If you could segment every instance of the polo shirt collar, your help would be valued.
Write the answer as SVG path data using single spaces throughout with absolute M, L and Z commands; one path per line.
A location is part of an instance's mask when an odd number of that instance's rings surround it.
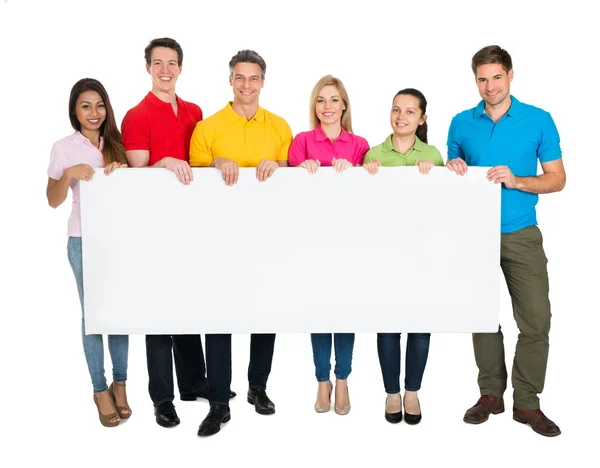
M 232 105 L 232 101 L 229 101 L 227 105 L 225 106 L 224 110 L 230 120 L 235 121 L 242 119 L 246 120 L 245 117 L 238 114 L 233 110 Z M 265 118 L 265 112 L 263 108 L 259 106 L 258 110 L 254 116 L 251 120 L 255 120 L 260 122 L 264 122 Z
M 395 151 L 393 147 L 392 140 L 392 134 L 390 134 L 383 143 L 382 148 L 383 152 L 388 152 Z
M 71 135 L 71 139 L 74 145 L 76 145 L 84 143 L 87 139 L 85 136 L 83 136 L 81 132 L 77 131 L 76 131 Z
M 412 149 L 416 151 L 422 152 L 423 150 L 423 143 L 415 134 L 415 142 Z
M 518 116 L 522 110 L 522 104 L 512 95 L 510 95 L 511 101 L 511 105 L 506 114 L 507 115 L 514 117 Z M 474 117 L 480 117 L 483 115 L 487 115 L 485 112 L 485 101 L 482 99 L 475 109 Z
M 75 131 L 71 136 L 71 140 L 73 144 L 74 145 L 87 144 L 91 146 L 93 146 L 89 140 L 79 131 Z M 103 138 L 101 135 L 100 140 L 100 151 L 103 147 Z
M 522 109 L 522 104 L 515 97 L 511 95 L 511 106 L 508 111 L 507 114 L 513 117 L 516 117 L 521 113 Z
M 330 139 L 329 138 L 325 133 L 320 124 L 315 128 L 315 136 L 316 140 L 320 142 L 323 141 Z M 341 133 L 340 134 L 336 140 L 340 140 L 346 142 L 348 142 L 350 138 L 348 132 L 342 127 Z
M 390 134 L 383 144 L 382 148 L 383 152 L 389 152 L 394 151 L 398 153 L 393 147 L 392 140 L 393 134 Z M 415 142 L 412 148 L 408 150 L 406 154 L 408 154 L 412 150 L 423 152 L 423 143 L 415 134 Z
M 168 102 L 163 101 L 156 96 L 151 90 L 146 96 L 146 98 L 150 103 L 156 107 L 163 107 L 170 106 L 172 105 Z M 178 108 L 181 103 L 181 99 L 176 95 L 176 98 L 178 106 Z

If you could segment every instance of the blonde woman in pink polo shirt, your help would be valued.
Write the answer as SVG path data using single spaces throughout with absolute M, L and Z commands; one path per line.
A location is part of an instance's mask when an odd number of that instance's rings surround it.
M 50 206 L 56 208 L 65 201 L 70 186 L 72 193 L 72 210 L 69 220 L 67 253 L 76 281 L 82 309 L 82 335 L 84 352 L 92 382 L 95 402 L 101 424 L 107 427 L 117 426 L 121 420 L 129 418 L 131 414 L 126 395 L 125 382 L 127 378 L 128 342 L 128 335 L 108 335 L 108 346 L 113 366 L 113 382 L 108 388 L 104 372 L 104 352 L 102 335 L 86 335 L 83 306 L 83 293 L 82 248 L 80 214 L 79 180 L 89 181 L 94 173 L 94 167 L 104 167 L 104 173 L 108 175 L 117 168 L 127 166 L 121 135 L 116 124 L 109 98 L 103 85 L 95 79 L 85 78 L 76 83 L 72 88 L 69 101 L 69 117 L 74 133 L 53 144 L 48 171 L 47 199 Z
M 366 139 L 353 134 L 350 103 L 346 89 L 340 79 L 327 75 L 320 79 L 313 88 L 310 100 L 310 131 L 299 133 L 294 139 L 289 151 L 289 164 L 306 168 L 310 174 L 316 173 L 320 166 L 332 166 L 336 172 L 341 172 L 350 167 L 362 165 L 366 152 L 370 149 Z M 334 372 L 336 377 L 334 410 L 337 414 L 344 415 L 350 411 L 350 404 L 347 379 L 351 371 L 352 355 L 355 337 L 353 333 L 337 333 L 333 334 L 329 333 L 312 333 L 311 337 L 316 378 L 319 384 L 314 408 L 316 412 L 323 413 L 330 410 L 331 397 L 333 385 L 330 379 L 332 340 L 334 344 L 336 361 Z

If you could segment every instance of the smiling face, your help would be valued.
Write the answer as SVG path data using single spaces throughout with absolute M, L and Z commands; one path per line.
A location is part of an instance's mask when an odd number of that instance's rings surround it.
M 94 91 L 85 91 L 80 94 L 76 102 L 75 109 L 76 117 L 81 127 L 81 134 L 87 134 L 100 131 L 99 130 L 106 118 L 106 111 L 105 104 L 98 92 Z
M 419 99 L 411 95 L 397 95 L 394 99 L 390 115 L 390 121 L 394 134 L 401 136 L 415 135 L 418 127 L 424 123 L 427 116 L 423 114 L 419 106 Z
M 513 78 L 513 70 L 506 72 L 500 63 L 491 63 L 478 66 L 476 72 L 476 81 L 480 96 L 484 100 L 486 104 L 493 107 L 502 105 L 510 94 L 510 83 Z
M 162 92 L 171 94 L 175 92 L 175 84 L 182 70 L 178 63 L 178 52 L 172 49 L 164 47 L 156 47 L 152 49 L 150 64 L 146 66 L 148 72 L 151 76 L 152 80 L 152 92 Z
M 233 71 L 230 77 L 230 84 L 233 88 L 234 96 L 234 102 L 238 104 L 246 106 L 251 105 L 258 104 L 260 92 L 264 85 L 264 81 L 261 76 L 261 69 L 258 64 L 245 62 L 239 62 L 234 66 Z
M 332 85 L 325 85 L 320 91 L 316 99 L 315 108 L 315 113 L 321 124 L 327 125 L 336 124 L 340 122 L 344 111 L 346 107 L 344 102 L 337 87 Z

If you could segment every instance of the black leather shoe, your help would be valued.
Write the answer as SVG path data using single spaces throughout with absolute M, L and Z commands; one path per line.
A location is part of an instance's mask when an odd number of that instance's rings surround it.
M 275 406 L 273 402 L 269 399 L 266 393 L 265 389 L 259 388 L 249 388 L 247 395 L 247 401 L 255 406 L 255 411 L 260 414 L 265 415 L 270 415 L 275 413 Z
M 389 423 L 396 424 L 401 422 L 403 417 L 402 410 L 401 408 L 400 412 L 395 413 L 391 413 L 385 412 L 385 418 Z M 387 397 L 386 399 L 386 407 L 387 405 Z
M 404 419 L 406 423 L 410 425 L 415 425 L 419 423 L 421 421 L 422 417 L 421 412 L 417 415 L 409 414 L 406 410 L 404 407 L 405 415 Z M 419 407 L 420 412 L 421 410 L 420 403 L 418 399 L 417 400 Z
M 195 392 L 187 393 L 180 393 L 180 399 L 183 401 L 194 401 L 198 398 L 209 399 L 209 391 L 208 386 L 206 386 Z M 235 391 L 231 391 L 229 396 L 231 400 L 237 395 Z
M 162 426 L 167 428 L 176 426 L 180 424 L 180 420 L 175 410 L 175 408 L 172 402 L 164 402 L 154 408 L 154 413 L 156 417 L 156 421 L 158 425 Z
M 213 435 L 219 432 L 221 428 L 221 424 L 227 423 L 231 419 L 229 406 L 214 403 L 210 403 L 210 410 L 207 416 L 200 425 L 197 435 L 201 437 Z

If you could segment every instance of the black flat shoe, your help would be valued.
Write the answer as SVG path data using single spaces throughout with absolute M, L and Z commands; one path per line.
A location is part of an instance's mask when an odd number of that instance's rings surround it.
M 421 421 L 422 417 L 421 413 L 417 415 L 415 415 L 407 413 L 405 408 L 404 407 L 405 415 L 405 422 L 410 425 L 415 425 L 419 423 Z M 418 399 L 417 400 L 419 406 L 419 410 L 421 410 L 420 403 Z
M 395 413 L 391 413 L 385 412 L 385 420 L 392 424 L 396 424 L 401 422 L 403 417 L 402 410 L 399 412 Z M 386 407 L 387 405 L 387 397 L 386 399 Z
M 221 425 L 229 422 L 231 418 L 229 406 L 222 405 L 214 403 L 210 403 L 210 411 L 199 427 L 197 435 L 201 437 L 210 436 L 218 433 L 221 429 Z
M 198 398 L 209 399 L 209 390 L 207 386 L 195 392 L 187 393 L 180 393 L 180 399 L 183 401 L 194 401 Z M 231 400 L 237 395 L 235 391 L 231 391 L 229 396 Z
M 275 406 L 273 402 L 269 399 L 266 393 L 265 389 L 259 388 L 249 388 L 247 395 L 247 402 L 255 406 L 255 411 L 262 415 L 270 415 L 275 413 Z
M 156 419 L 157 424 L 163 427 L 168 428 L 176 426 L 180 424 L 180 420 L 175 410 L 175 408 L 172 402 L 164 402 L 154 408 L 154 412 Z

